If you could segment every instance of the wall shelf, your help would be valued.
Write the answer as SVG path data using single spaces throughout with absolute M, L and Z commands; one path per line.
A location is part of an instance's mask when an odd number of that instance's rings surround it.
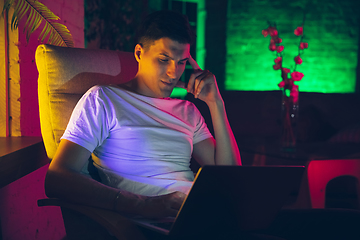
M 0 137 L 0 188 L 28 174 L 46 164 L 49 163 L 49 159 L 47 158 L 43 142 L 41 137 Z

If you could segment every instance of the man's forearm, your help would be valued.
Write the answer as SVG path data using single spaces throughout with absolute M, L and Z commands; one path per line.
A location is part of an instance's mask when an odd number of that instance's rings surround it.
M 211 114 L 214 131 L 216 141 L 215 150 L 215 165 L 241 165 L 241 160 L 239 150 L 234 136 L 229 123 L 227 117 L 223 100 L 219 98 L 216 102 L 208 103 L 208 106 Z
M 49 170 L 46 177 L 45 184 L 46 193 L 48 197 L 57 197 L 72 202 L 95 207 L 111 210 L 116 210 L 120 212 L 137 213 L 137 205 L 140 200 L 137 195 L 123 191 L 121 195 L 117 195 L 121 190 L 107 186 L 97 181 L 79 173 L 66 170 L 60 171 L 55 171 Z M 120 200 L 122 204 L 117 204 Z
M 77 172 L 66 171 L 60 172 L 52 171 L 48 171 L 45 183 L 45 189 L 48 197 L 57 197 L 72 202 L 84 205 L 107 209 L 121 213 L 133 214 L 151 218 L 164 217 L 175 217 L 186 195 L 180 192 L 175 192 L 159 196 L 151 197 L 136 194 L 115 188 L 110 187 Z

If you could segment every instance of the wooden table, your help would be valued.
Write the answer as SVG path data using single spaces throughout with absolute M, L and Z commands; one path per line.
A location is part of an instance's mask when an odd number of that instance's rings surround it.
M 0 188 L 10 183 L 43 166 L 49 162 L 49 160 L 46 155 L 43 143 L 41 137 L 0 137 Z

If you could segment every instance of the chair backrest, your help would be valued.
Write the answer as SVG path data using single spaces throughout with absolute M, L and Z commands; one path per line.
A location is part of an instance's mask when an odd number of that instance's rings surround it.
M 135 75 L 137 71 L 137 63 L 132 52 L 128 52 L 114 51 L 59 47 L 50 45 L 38 45 L 35 58 L 39 74 L 38 81 L 38 89 L 40 120 L 42 136 L 48 157 L 52 159 L 58 146 L 61 137 L 67 125 L 73 109 L 80 98 L 88 89 L 95 85 L 117 84 L 126 82 L 132 79 Z
M 357 181 L 358 191 L 358 200 L 360 206 L 360 197 L 359 199 L 360 191 L 360 159 L 331 159 L 327 160 L 312 160 L 308 162 L 307 167 L 308 182 L 311 204 L 313 208 L 325 208 L 326 187 L 330 180 L 334 179 L 340 176 L 350 176 L 354 177 Z

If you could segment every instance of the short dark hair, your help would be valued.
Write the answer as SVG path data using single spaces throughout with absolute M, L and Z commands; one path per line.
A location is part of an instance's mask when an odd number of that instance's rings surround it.
M 196 37 L 195 33 L 190 26 L 187 16 L 174 11 L 166 10 L 160 10 L 162 11 L 157 11 L 150 14 L 146 17 L 140 26 L 137 33 L 137 43 L 141 44 L 143 48 L 148 49 L 153 43 L 155 41 L 161 38 L 167 37 L 173 40 L 183 44 L 187 43 L 191 45 L 194 41 Z

